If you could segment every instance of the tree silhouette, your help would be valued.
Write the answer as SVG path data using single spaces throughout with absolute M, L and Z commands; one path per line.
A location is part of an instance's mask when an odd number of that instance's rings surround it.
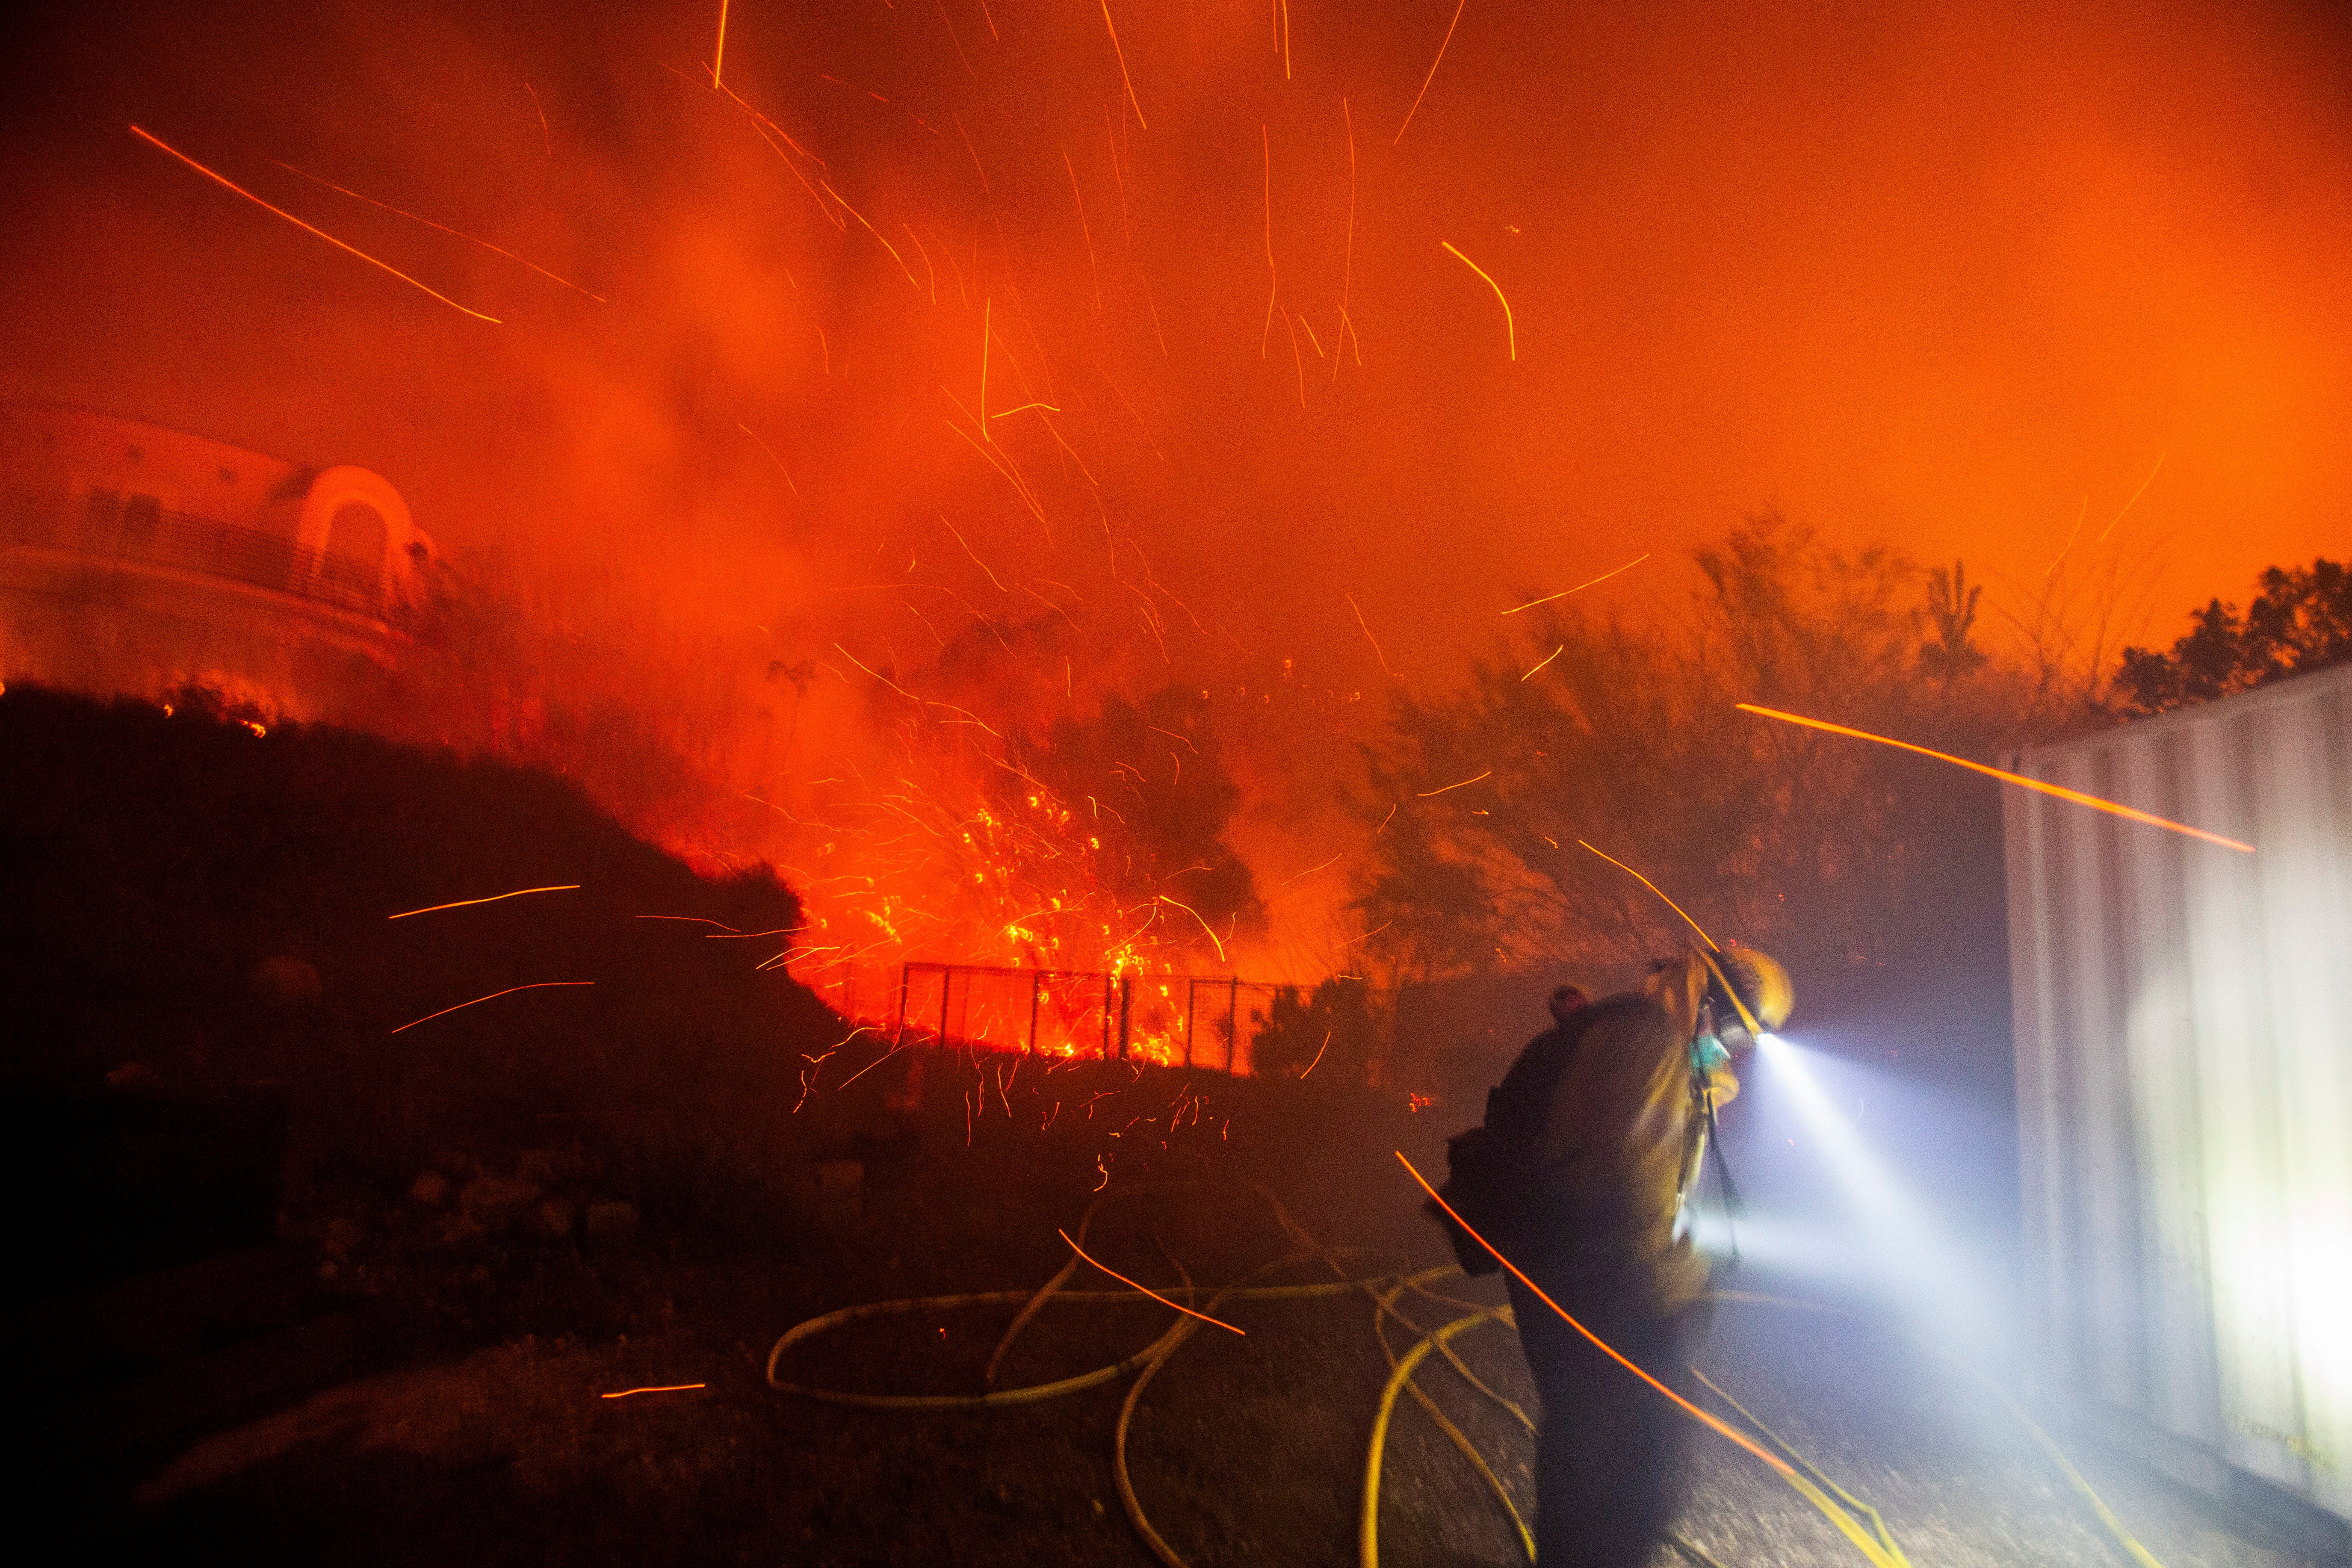
M 2259 593 L 2242 619 L 2235 605 L 2216 598 L 2191 613 L 2191 629 L 2176 640 L 2168 653 L 2130 647 L 2123 649 L 2116 689 L 2126 712 L 2150 715 L 2196 704 L 2352 659 L 2352 569 L 2320 556 L 2308 567 L 2269 567 L 2258 578 Z
M 1926 614 L 1936 628 L 1936 638 L 1922 645 L 1918 657 L 1921 672 L 1946 685 L 1986 665 L 1988 656 L 1969 640 L 1982 588 L 1967 585 L 1964 563 L 1956 560 L 1949 573 L 1939 567 L 1931 572 L 1927 586 Z
M 1446 980 L 1481 973 L 1638 973 L 1639 961 L 1691 938 L 1683 920 L 1603 853 L 1645 874 L 1716 936 L 1754 942 L 1814 971 L 1878 965 L 1948 940 L 1951 890 L 2000 852 L 1985 788 L 1960 770 L 1739 713 L 1741 701 L 1805 712 L 1965 755 L 1984 756 L 2048 731 L 2023 675 L 1990 667 L 1969 681 L 1950 678 L 1986 662 L 1968 639 L 1978 595 L 1958 568 L 1928 584 L 1926 614 L 1916 610 L 1921 574 L 1896 552 L 1834 552 L 1803 527 L 1766 513 L 1696 555 L 1704 587 L 1689 620 L 1630 627 L 1569 607 L 1529 615 L 1525 642 L 1476 663 L 1462 689 L 1434 696 L 1393 696 L 1390 736 L 1367 752 L 1368 786 L 1356 806 L 1372 835 L 1372 861 L 1356 884 L 1370 959 L 1399 980 Z
M 1377 1024 L 1370 985 L 1360 977 L 1336 976 L 1325 980 L 1305 994 L 1297 986 L 1284 986 L 1274 994 L 1265 1010 L 1252 1012 L 1251 1060 L 1254 1073 L 1259 1077 L 1313 1078 L 1318 1081 L 1363 1080 L 1377 1054 Z
M 1264 910 L 1248 868 L 1223 840 L 1241 798 L 1224 762 L 1203 692 L 1171 684 L 1147 694 L 1139 703 L 1111 694 L 1093 717 L 1058 719 L 1039 741 L 1017 735 L 1008 752 L 1019 772 L 1004 775 L 1001 789 L 1017 795 L 1033 778 L 1084 819 L 1086 835 L 1099 842 L 1092 862 L 1104 888 L 1124 905 L 1178 904 L 1165 928 L 1168 941 L 1205 949 L 1263 927 Z

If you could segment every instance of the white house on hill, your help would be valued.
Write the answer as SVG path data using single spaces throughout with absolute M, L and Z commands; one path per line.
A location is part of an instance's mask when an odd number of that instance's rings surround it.
M 153 424 L 56 404 L 0 402 L 0 676 L 145 696 L 193 680 L 268 697 L 271 706 L 298 712 L 320 708 L 311 690 L 325 668 L 357 658 L 381 666 L 397 662 L 403 608 L 422 604 L 437 553 L 396 489 L 380 475 L 358 466 L 309 467 Z

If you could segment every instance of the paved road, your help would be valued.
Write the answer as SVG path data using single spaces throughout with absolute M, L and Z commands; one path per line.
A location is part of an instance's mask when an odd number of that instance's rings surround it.
M 1849 1491 L 1878 1509 L 1914 1568 L 2000 1568 L 2023 1563 L 2129 1568 L 2130 1560 L 2006 1407 L 1971 1382 L 1895 1337 L 1843 1321 L 1727 1302 L 1696 1359 L 1701 1369 Z M 1697 1432 L 1691 1441 L 1687 1502 L 1677 1530 L 1727 1567 L 1861 1563 L 1861 1554 L 1766 1467 L 1718 1437 Z M 2236 1518 L 2089 1440 L 2060 1434 L 2061 1446 L 2126 1527 L 2165 1568 L 2315 1568 L 2325 1560 L 2297 1551 L 2256 1521 Z M 1498 1564 L 1520 1561 L 1503 1517 L 1462 1461 L 1412 1413 L 1402 1413 L 1390 1468 L 1382 1560 L 1401 1564 Z M 1474 1436 L 1525 1510 L 1532 1502 L 1531 1443 L 1514 1420 L 1486 1409 L 1442 1368 L 1425 1381 Z M 1515 1398 L 1533 1393 L 1510 1336 L 1496 1330 L 1464 1345 L 1475 1368 Z M 1662 1550 L 1653 1568 L 1682 1560 Z
M 1064 1400 L 971 1411 L 851 1410 L 776 1394 L 759 1373 L 769 1337 L 815 1309 L 971 1282 L 968 1258 L 923 1281 L 810 1279 L 789 1290 L 747 1268 L 697 1284 L 669 1326 L 604 1342 L 515 1341 L 459 1360 L 383 1373 L 203 1442 L 144 1482 L 128 1545 L 285 1563 L 371 1561 L 394 1564 L 786 1562 L 819 1566 L 940 1562 L 1027 1568 L 1155 1563 L 1127 1524 L 1111 1477 L 1111 1439 L 1125 1378 Z M 1696 1357 L 1701 1368 L 1837 1481 L 1880 1510 L 1914 1568 L 1989 1568 L 2026 1563 L 2133 1568 L 2086 1505 L 2000 1401 L 1897 1337 L 1844 1321 L 1727 1302 Z M 1198 1331 L 1141 1398 L 1127 1446 L 1133 1483 L 1150 1517 L 1192 1568 L 1270 1563 L 1352 1568 L 1370 1416 L 1386 1372 L 1367 1297 L 1241 1303 L 1228 1312 L 1247 1335 Z M 1391 1568 L 1507 1568 L 1525 1560 L 1507 1516 L 1421 1411 L 1401 1403 L 1383 1468 L 1381 1560 Z M 1694 1431 L 1681 1533 L 1727 1568 L 1853 1568 L 1861 1555 L 1768 1468 L 1721 1438 Z M 2323 1568 L 2323 1559 L 2292 1550 L 2136 1465 L 2060 1432 L 2073 1459 L 2163 1568 Z M 826 1386 L 968 1390 L 1010 1311 L 884 1321 L 812 1346 L 802 1373 Z M 1165 1330 L 1166 1310 L 1139 1302 L 1062 1311 L 1039 1324 L 1007 1375 L 1017 1385 L 1117 1362 Z M 1523 1511 L 1532 1510 L 1531 1439 L 1514 1418 L 1433 1362 L 1423 1382 L 1481 1448 Z M 1478 1376 L 1531 1408 L 1534 1395 L 1511 1331 L 1486 1325 L 1455 1342 Z M 702 1389 L 614 1404 L 599 1396 L 613 1389 L 688 1382 Z M 1501 1299 L 1492 1279 L 1444 1287 L 1481 1301 Z M 1425 1326 L 1454 1314 L 1425 1300 L 1405 1304 Z

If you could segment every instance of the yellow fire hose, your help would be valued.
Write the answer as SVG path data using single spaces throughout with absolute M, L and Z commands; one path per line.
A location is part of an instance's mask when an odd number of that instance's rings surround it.
M 1114 1479 L 1123 1505 L 1140 1539 L 1171 1568 L 1186 1566 L 1151 1525 L 1132 1487 L 1126 1462 L 1126 1436 L 1143 1388 L 1200 1325 L 1202 1318 L 1180 1314 L 1175 1324 L 1144 1349 L 1116 1363 L 1048 1383 L 971 1394 L 877 1394 L 805 1386 L 778 1377 L 778 1367 L 788 1348 L 847 1323 L 869 1318 L 1025 1302 L 987 1364 L 990 1382 L 1016 1336 L 1051 1302 L 1132 1304 L 1152 1293 L 1132 1289 L 1073 1291 L 1063 1289 L 1078 1261 L 1076 1258 L 1034 1292 L 1013 1290 L 894 1300 L 850 1307 L 805 1321 L 780 1336 L 766 1360 L 765 1375 L 772 1387 L 835 1404 L 874 1409 L 974 1408 L 1033 1403 L 1096 1387 L 1134 1369 L 1143 1369 L 1122 1405 L 1115 1433 Z M 1417 1288 L 1457 1270 L 1450 1264 L 1408 1275 L 1349 1276 L 1338 1265 L 1341 1251 L 1314 1246 L 1269 1192 L 1251 1188 L 1267 1201 L 1283 1230 L 1309 1245 L 1252 1271 L 1252 1279 L 1294 1264 L 1322 1261 L 1340 1277 L 1325 1283 L 1270 1286 L 1239 1284 L 1210 1292 L 1190 1284 L 1160 1295 L 1167 1301 L 1208 1296 L 1200 1310 L 1209 1313 L 1226 1301 L 1328 1298 L 1364 1289 Z M 1079 1244 L 1103 1204 L 1151 1192 L 1187 1189 L 1202 1183 L 1140 1184 L 1107 1194 L 1087 1210 L 1078 1226 Z
M 1412 1377 L 1409 1366 L 1402 1374 L 1402 1384 L 1472 1467 L 1505 1511 L 1531 1562 L 1535 1555 L 1534 1539 L 1505 1488 L 1484 1457 Z M 1383 1401 L 1375 1421 L 1368 1464 L 1365 1514 L 1362 1528 L 1376 1532 L 1366 1538 L 1376 1552 L 1377 1490 L 1380 1458 L 1401 1361 L 1388 1342 L 1382 1318 L 1391 1316 L 1415 1329 L 1392 1305 L 1398 1289 L 1381 1295 L 1374 1322 L 1375 1333 L 1391 1370 L 1391 1383 L 1384 1388 Z M 1473 1309 L 1469 1314 L 1423 1338 L 1413 1352 L 1416 1361 L 1433 1347 L 1474 1389 L 1515 1415 L 1533 1436 L 1536 1425 L 1516 1403 L 1495 1392 L 1472 1373 L 1446 1342 L 1454 1333 L 1486 1321 L 1511 1321 L 1509 1308 L 1484 1309 L 1468 1302 L 1448 1303 Z
M 1897 1563 L 1907 1568 L 1907 1562 L 1895 1543 L 1878 1510 L 1856 1498 L 1821 1471 L 1811 1462 L 1695 1366 L 1689 1369 L 1696 1379 L 1770 1441 L 1825 1490 L 1835 1497 L 1851 1515 L 1868 1518 L 1873 1534 L 1882 1547 Z
M 1181 1303 L 1202 1300 L 1199 1313 L 1211 1314 L 1226 1302 L 1326 1298 L 1361 1291 L 1374 1301 L 1374 1330 L 1391 1369 L 1378 1400 L 1369 1441 L 1358 1530 L 1362 1568 L 1377 1568 L 1379 1494 L 1388 1430 L 1400 1393 L 1410 1393 L 1469 1462 L 1507 1513 L 1531 1563 L 1535 1556 L 1534 1540 L 1492 1467 L 1412 1378 L 1431 1354 L 1441 1355 L 1475 1390 L 1510 1413 L 1532 1433 L 1536 1426 L 1524 1409 L 1475 1377 L 1450 1346 L 1452 1339 L 1484 1323 L 1517 1324 L 1509 1306 L 1480 1307 L 1431 1291 L 1430 1283 L 1459 1272 L 1452 1264 L 1408 1274 L 1349 1275 L 1339 1261 L 1346 1253 L 1315 1245 L 1264 1188 L 1254 1189 L 1268 1202 L 1280 1226 L 1303 1245 L 1229 1286 L 1213 1290 L 1186 1282 L 1172 1290 L 1066 1290 L 1079 1258 L 1076 1257 L 1040 1289 L 893 1300 L 854 1306 L 807 1320 L 786 1331 L 772 1346 L 764 1369 L 771 1387 L 826 1402 L 872 1409 L 983 1408 L 1033 1403 L 1084 1391 L 1140 1369 L 1122 1403 L 1114 1435 L 1114 1480 L 1123 1506 L 1139 1538 L 1168 1568 L 1187 1566 L 1152 1526 L 1131 1483 L 1126 1458 L 1129 1429 L 1145 1387 L 1205 1320 Z M 1181 1309 L 1176 1322 L 1142 1350 L 1115 1363 L 1045 1383 L 967 1394 L 866 1394 L 803 1385 L 777 1376 L 785 1351 L 845 1324 L 872 1318 L 1024 1303 L 989 1361 L 985 1379 L 990 1384 L 1016 1337 L 1049 1303 L 1130 1304 L 1154 1297 Z M 1773 1453 L 1720 1419 L 1683 1399 L 1562 1311 L 1560 1317 L 1692 1417 L 1761 1460 L 1835 1526 L 1874 1568 L 1910 1568 L 1877 1510 L 1839 1486 L 1702 1373 L 1699 1381 L 1789 1457 Z M 1995 1394 L 2019 1420 L 2139 1568 L 2162 1567 L 2131 1535 L 2039 1426 L 2007 1394 L 1934 1346 L 1925 1346 Z M 1444 1305 L 1473 1309 L 1435 1329 L 1423 1331 L 1396 1308 L 1397 1298 L 1409 1290 Z M 1792 1299 L 1723 1290 L 1716 1300 L 1865 1321 L 1854 1313 Z M 1332 1268 L 1335 1279 L 1310 1284 L 1254 1285 L 1245 1282 L 1286 1267 L 1320 1261 Z M 1079 1221 L 1079 1245 L 1102 1202 L 1202 1184 L 1146 1184 L 1105 1194 Z M 1401 1357 L 1389 1346 L 1383 1323 L 1391 1316 L 1420 1337 Z M 1699 1547 L 1669 1533 L 1670 1543 L 1705 1568 L 1719 1568 Z
M 1408 1387 L 1426 1402 L 1412 1380 L 1414 1370 L 1426 1356 L 1460 1332 L 1489 1321 L 1516 1325 L 1509 1306 L 1475 1310 L 1425 1334 L 1404 1356 L 1397 1359 L 1377 1405 L 1367 1453 L 1365 1479 L 1360 1521 L 1360 1557 L 1366 1568 L 1374 1568 L 1378 1562 L 1378 1503 L 1386 1435 L 1398 1394 Z M 1530 1563 L 1535 1561 L 1534 1540 L 1492 1470 L 1449 1422 L 1444 1427 L 1475 1464 L 1482 1479 L 1504 1503 Z

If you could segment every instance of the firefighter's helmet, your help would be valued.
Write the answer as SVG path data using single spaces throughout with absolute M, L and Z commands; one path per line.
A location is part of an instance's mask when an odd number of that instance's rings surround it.
M 1793 984 L 1785 967 L 1767 954 L 1754 948 L 1738 947 L 1721 953 L 1716 962 L 1746 1009 L 1767 1030 L 1777 1030 L 1791 1014 L 1794 1002 Z

